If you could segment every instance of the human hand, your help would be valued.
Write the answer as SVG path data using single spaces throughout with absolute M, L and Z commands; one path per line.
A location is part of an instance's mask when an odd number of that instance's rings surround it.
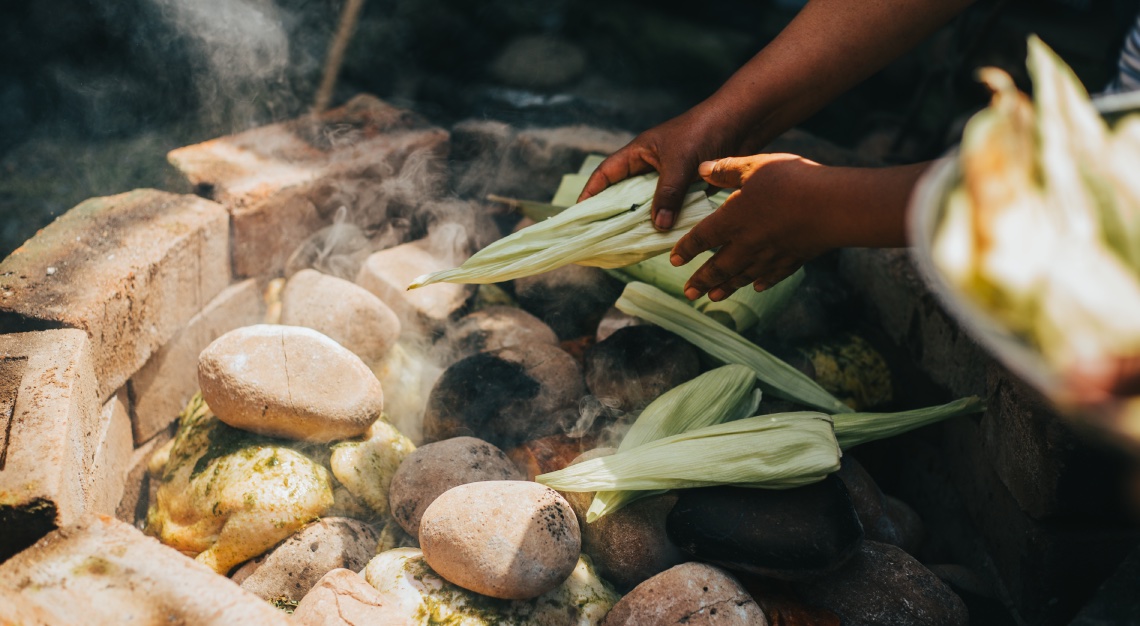
M 906 245 L 905 215 L 910 192 L 931 163 L 875 168 L 828 167 L 792 154 L 761 154 L 744 157 L 732 157 L 699 164 L 699 175 L 713 186 L 737 189 L 719 209 L 699 223 L 675 245 L 669 261 L 676 267 L 687 263 L 703 251 L 720 248 L 687 282 L 685 296 L 695 300 L 707 292 L 713 301 L 722 300 L 751 282 L 758 291 L 771 287 L 808 261 L 829 250 L 849 246 L 872 247 L 898 247 Z
M 675 266 L 685 265 L 701 252 L 720 247 L 718 251 L 692 275 L 685 287 L 685 296 L 694 301 L 707 292 L 712 301 L 724 300 L 738 289 L 752 283 L 758 292 L 774 285 L 791 274 L 806 262 L 837 245 L 830 230 L 832 207 L 817 194 L 820 185 L 826 184 L 828 168 L 793 154 L 762 154 L 700 163 L 699 175 L 713 186 L 737 189 L 717 211 L 699 223 L 675 245 L 669 261 Z
M 656 170 L 660 175 L 652 204 L 651 219 L 658 230 L 669 230 L 674 225 L 690 184 L 696 180 L 698 165 L 703 161 L 735 154 L 750 153 L 747 126 L 742 117 L 730 114 L 731 107 L 710 100 L 673 119 L 640 134 L 632 141 L 600 163 L 587 182 L 578 200 L 580 202 L 627 178 Z

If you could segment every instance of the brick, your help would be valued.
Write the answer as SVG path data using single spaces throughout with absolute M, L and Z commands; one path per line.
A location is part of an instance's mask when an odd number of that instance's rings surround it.
M 587 155 L 594 153 L 608 155 L 624 146 L 633 139 L 633 135 L 624 131 L 613 131 L 585 125 L 575 125 L 561 127 L 524 129 L 518 132 L 511 147 L 512 166 L 519 167 L 523 171 L 529 171 L 529 182 L 539 188 L 556 190 L 563 174 L 577 171 Z
M 884 466 L 875 474 L 888 480 L 890 490 L 914 506 L 927 524 L 929 531 L 921 555 L 924 563 L 957 563 L 967 566 L 980 577 L 982 591 L 1019 616 L 993 623 L 1019 623 L 1028 626 L 1049 626 L 1065 624 L 1140 537 L 1135 528 L 1102 522 L 1039 521 L 1025 514 L 993 469 L 977 460 L 982 453 L 976 420 L 963 418 L 871 445 L 875 450 L 855 450 L 860 453 L 872 452 Z
M 132 436 L 127 394 L 124 387 L 102 406 L 96 440 L 98 441 L 91 478 L 89 511 L 98 514 L 114 514 L 124 492 L 126 478 L 134 447 Z
M 557 189 L 563 175 L 577 171 L 588 154 L 610 154 L 634 139 L 632 134 L 582 125 L 517 130 L 502 122 L 483 120 L 466 120 L 455 125 L 452 130 L 452 186 L 460 196 L 482 198 L 489 193 L 518 198 L 548 201 Z
M 93 626 L 131 624 L 193 624 L 201 626 L 240 624 L 278 625 L 285 626 L 291 623 L 288 617 L 264 601 L 240 589 L 235 583 L 124 523 L 109 517 L 89 515 L 75 523 L 49 534 L 29 549 L 0 565 L 0 589 L 6 603 L 12 598 L 41 620 L 30 624 L 83 624 Z
M 370 96 L 358 96 L 344 106 L 319 115 L 257 128 L 241 133 L 174 150 L 167 156 L 201 194 L 224 204 L 233 216 L 233 271 L 237 277 L 262 277 L 279 274 L 291 254 L 311 234 L 330 223 L 339 206 L 349 205 L 350 214 L 368 207 L 350 206 L 373 194 L 385 178 L 398 171 L 410 154 L 426 150 L 438 158 L 445 158 L 448 150 L 448 132 L 430 125 L 411 112 L 396 108 Z
M 1103 521 L 1086 521 L 1079 523 L 1034 519 L 1025 513 L 998 474 L 986 464 L 978 461 L 985 453 L 981 448 L 982 437 L 974 420 L 962 419 L 946 423 L 939 429 L 946 464 L 956 486 L 963 496 L 968 515 L 981 534 L 1009 598 L 1025 622 L 1032 626 L 1050 626 L 1064 624 L 1140 540 L 1140 531 L 1122 524 L 1118 525 Z
M 976 461 L 992 466 L 1022 509 L 1038 520 L 1056 517 L 1084 518 L 1121 516 L 1115 492 L 1127 469 L 1119 456 L 1080 439 L 1071 427 L 1053 411 L 1041 396 L 1006 370 L 968 336 L 940 305 L 918 276 L 907 250 L 850 249 L 840 252 L 840 272 L 862 297 L 866 316 L 877 323 L 892 342 L 903 348 L 919 369 L 954 396 L 978 395 L 987 399 L 987 410 L 982 419 L 979 433 L 981 452 Z
M 452 268 L 464 259 L 454 259 L 434 251 L 427 239 L 401 245 L 374 253 L 367 258 L 357 277 L 357 284 L 374 294 L 397 314 L 404 328 L 439 330 L 451 315 L 461 310 L 474 292 L 473 286 L 448 283 L 439 283 L 408 291 L 407 286 L 422 274 Z
M 58 526 L 74 522 L 88 509 L 94 470 L 101 409 L 97 397 L 90 342 L 82 330 L 60 329 L 0 336 L 0 529 L 0 561 L 25 548 Z
M 955 396 L 985 395 L 988 388 L 987 371 L 993 360 L 960 329 L 956 322 L 941 307 L 917 274 L 907 249 L 846 249 L 840 253 L 840 273 L 862 298 L 869 318 L 875 321 L 895 344 L 904 347 L 920 368 Z
M 137 446 L 151 439 L 174 421 L 198 388 L 197 377 L 198 356 L 203 349 L 219 336 L 235 328 L 260 323 L 264 316 L 264 303 L 257 282 L 251 279 L 227 287 L 213 299 L 147 361 L 129 381 L 134 439 Z
M 145 520 L 149 504 L 151 500 L 152 482 L 148 470 L 148 463 L 153 453 L 159 448 L 171 440 L 173 436 L 173 428 L 168 428 L 132 451 L 128 464 L 123 493 L 114 513 L 116 518 L 130 524 L 136 524 Z
M 168 339 L 230 282 L 227 215 L 223 207 L 197 197 L 144 189 L 85 201 L 44 228 L 0 264 L 0 329 L 8 332 L 62 327 L 83 329 L 91 340 L 100 399 L 105 401 Z

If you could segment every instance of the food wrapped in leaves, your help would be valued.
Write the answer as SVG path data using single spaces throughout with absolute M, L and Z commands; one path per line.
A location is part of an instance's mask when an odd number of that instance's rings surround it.
M 484 284 L 505 281 L 546 272 L 570 264 L 607 268 L 624 267 L 666 252 L 700 220 L 712 213 L 714 208 L 701 189 L 690 191 L 686 197 L 679 220 L 672 230 L 665 232 L 655 230 L 649 218 L 651 201 L 658 179 L 656 173 L 627 179 L 556 215 L 494 242 L 473 255 L 459 267 L 419 277 L 409 286 L 409 290 L 439 282 Z
M 1019 92 L 1007 74 L 990 67 L 979 74 L 994 93 L 992 105 L 972 118 L 965 130 L 961 150 L 962 185 L 947 196 L 942 220 L 931 249 L 936 267 L 951 281 L 1020 336 L 1039 348 L 1052 369 L 1063 373 L 1113 368 L 1117 362 L 1140 355 L 1140 184 L 1135 173 L 1140 169 L 1140 149 L 1136 121 L 1123 121 L 1114 131 L 1101 119 L 1073 72 L 1039 39 L 1029 39 L 1029 67 L 1034 85 L 1034 101 Z

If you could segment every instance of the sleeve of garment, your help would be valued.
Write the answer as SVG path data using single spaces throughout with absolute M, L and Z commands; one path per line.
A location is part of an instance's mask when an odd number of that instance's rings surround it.
M 1128 92 L 1140 89 L 1140 18 L 1139 16 L 1129 32 L 1123 46 L 1118 63 L 1118 71 L 1117 75 L 1105 90 L 1105 94 Z

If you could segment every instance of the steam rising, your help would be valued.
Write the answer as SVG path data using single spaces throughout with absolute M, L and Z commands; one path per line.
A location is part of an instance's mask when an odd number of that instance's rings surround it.
M 315 73 L 318 63 L 319 52 L 306 50 L 295 37 L 291 40 L 289 28 L 315 17 L 296 15 L 270 0 L 146 0 L 161 24 L 176 34 L 187 55 L 193 89 L 198 103 L 199 121 L 207 127 L 231 132 L 295 113 L 299 109 L 302 96 L 290 82 L 290 78 Z
M 364 261 L 374 246 L 361 228 L 347 221 L 348 211 L 347 206 L 340 206 L 334 217 L 333 224 L 314 233 L 293 252 L 286 264 L 285 274 L 290 276 L 303 269 L 310 268 L 349 281 L 354 281 Z

